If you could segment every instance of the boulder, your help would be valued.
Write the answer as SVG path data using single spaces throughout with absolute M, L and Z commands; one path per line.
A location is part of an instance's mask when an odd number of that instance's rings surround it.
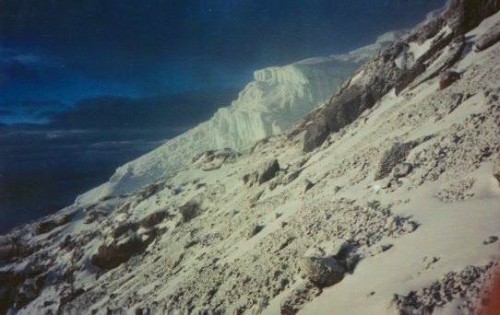
M 498 237 L 496 236 L 489 236 L 488 238 L 483 241 L 484 246 L 485 245 L 488 245 L 496 242 L 497 240 L 498 242 Z
M 138 237 L 130 237 L 120 243 L 114 242 L 109 245 L 102 245 L 98 248 L 98 252 L 91 257 L 92 264 L 102 269 L 109 270 L 115 268 L 121 264 L 129 260 L 131 257 L 144 251 L 148 245 L 153 241 L 153 237 L 143 240 Z
M 116 228 L 115 229 L 112 234 L 115 239 L 117 239 L 119 238 L 126 233 L 130 231 L 133 232 L 137 231 L 139 227 L 139 224 L 135 222 L 127 222 L 120 225 Z
M 147 186 L 139 192 L 139 200 L 143 200 L 147 199 L 160 191 L 165 187 L 165 183 L 163 182 L 158 182 Z
M 324 120 L 326 120 L 326 116 L 325 119 L 320 120 L 311 124 L 307 128 L 304 136 L 303 147 L 303 152 L 309 152 L 320 146 L 326 139 L 330 133 L 328 128 Z
M 224 164 L 230 163 L 234 163 L 241 155 L 239 152 L 231 148 L 226 148 L 219 150 L 212 150 L 206 151 L 198 155 L 193 158 L 193 164 L 201 168 L 202 170 L 207 171 L 218 169 Z
M 444 90 L 456 81 L 460 79 L 460 77 L 461 77 L 459 73 L 454 71 L 448 70 L 449 71 L 445 71 L 440 74 L 439 82 L 439 86 L 440 90 Z
M 26 246 L 17 242 L 11 241 L 11 242 L 1 245 L 0 246 L 0 261 L 2 260 L 9 261 L 14 259 L 17 257 L 24 257 L 30 254 L 30 249 Z
M 270 180 L 276 176 L 280 169 L 279 162 L 275 159 L 272 160 L 267 162 L 262 165 L 262 169 L 259 171 L 258 180 L 258 184 L 262 184 Z
M 249 239 L 251 238 L 260 232 L 264 227 L 264 226 L 259 224 L 255 224 L 247 227 L 243 232 L 243 237 L 247 238 L 245 239 Z
M 304 183 L 304 185 L 303 192 L 305 193 L 313 187 L 314 187 L 314 183 L 313 183 L 309 180 L 306 179 Z
M 163 221 L 163 220 L 169 216 L 169 214 L 167 210 L 162 210 L 152 213 L 144 218 L 139 223 L 141 227 L 149 229 L 157 225 Z
M 191 200 L 186 203 L 179 208 L 179 211 L 181 215 L 183 223 L 184 222 L 188 222 L 193 219 L 201 213 L 201 209 L 199 203 L 193 200 Z
M 398 164 L 402 164 L 412 149 L 416 147 L 420 142 L 414 141 L 404 143 L 395 142 L 388 150 L 384 152 L 375 175 L 375 180 L 379 180 L 384 178 L 389 175 L 392 171 Z
M 258 173 L 256 172 L 252 172 L 254 173 L 245 174 L 242 179 L 245 185 L 249 186 L 253 186 L 257 181 L 258 177 Z
M 331 286 L 339 282 L 343 279 L 345 270 L 343 266 L 334 258 L 328 257 L 329 258 L 319 257 L 305 257 L 300 260 L 299 267 L 303 275 L 312 282 L 321 287 Z
M 41 222 L 36 225 L 35 229 L 35 233 L 38 235 L 47 233 L 53 230 L 58 227 L 66 224 L 70 222 L 72 216 L 68 215 L 63 215 L 59 217 Z

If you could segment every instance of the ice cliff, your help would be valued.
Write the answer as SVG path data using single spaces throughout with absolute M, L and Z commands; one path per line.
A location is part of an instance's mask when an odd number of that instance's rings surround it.
M 130 193 L 162 177 L 174 175 L 185 167 L 195 155 L 208 150 L 229 147 L 241 150 L 258 140 L 287 131 L 310 111 L 326 102 L 339 88 L 340 84 L 364 62 L 384 47 L 395 41 L 405 31 L 393 31 L 379 36 L 376 42 L 345 54 L 306 59 L 286 66 L 265 68 L 254 72 L 254 80 L 244 88 L 230 106 L 219 109 L 211 119 L 177 137 L 170 140 L 155 150 L 117 169 L 107 185 L 99 190 L 100 195 L 113 195 Z

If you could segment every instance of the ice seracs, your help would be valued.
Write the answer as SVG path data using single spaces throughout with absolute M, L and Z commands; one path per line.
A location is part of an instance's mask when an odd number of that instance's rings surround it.
M 241 150 L 258 140 L 287 131 L 313 109 L 326 102 L 339 88 L 342 82 L 354 72 L 362 63 L 402 35 L 406 31 L 393 31 L 380 36 L 375 43 L 355 50 L 346 54 L 312 58 L 281 67 L 270 67 L 254 72 L 254 79 L 239 93 L 238 98 L 227 107 L 220 108 L 211 119 L 175 138 L 168 141 L 157 149 L 117 169 L 107 185 L 99 191 L 99 196 L 126 194 L 134 191 L 162 177 L 174 175 L 185 167 L 192 157 L 207 150 L 229 148 Z

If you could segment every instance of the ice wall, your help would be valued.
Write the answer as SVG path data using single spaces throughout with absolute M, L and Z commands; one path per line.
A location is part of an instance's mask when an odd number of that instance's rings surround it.
M 308 59 L 281 67 L 271 67 L 255 71 L 254 78 L 239 94 L 238 98 L 227 107 L 220 108 L 211 119 L 167 142 L 155 150 L 117 169 L 102 194 L 120 194 L 129 193 L 164 176 L 174 175 L 189 164 L 193 156 L 207 150 L 228 147 L 242 150 L 256 141 L 286 131 L 313 109 L 327 101 L 336 92 L 343 81 L 357 69 L 360 65 L 384 46 L 397 38 L 394 32 L 380 37 L 376 43 L 358 49 L 347 54 Z

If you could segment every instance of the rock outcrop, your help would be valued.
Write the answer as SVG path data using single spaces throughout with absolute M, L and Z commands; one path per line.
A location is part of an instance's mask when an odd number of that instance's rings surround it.
M 291 136 L 304 132 L 303 151 L 308 152 L 320 146 L 332 132 L 336 132 L 351 123 L 360 116 L 363 111 L 372 107 L 388 92 L 393 88 L 397 94 L 407 87 L 428 69 L 433 69 L 425 75 L 426 81 L 452 66 L 459 58 L 464 46 L 464 34 L 479 24 L 484 18 L 493 14 L 500 9 L 500 2 L 495 0 L 487 1 L 465 0 L 452 0 L 448 7 L 440 16 L 429 21 L 406 38 L 391 45 L 364 65 L 346 82 L 338 93 L 325 105 L 308 115 L 304 121 L 291 131 Z M 456 79 L 456 75 L 448 77 Z
M 456 81 L 460 79 L 460 74 L 454 71 L 445 71 L 441 73 L 440 77 L 439 86 L 441 90 L 444 90 L 445 89 Z

